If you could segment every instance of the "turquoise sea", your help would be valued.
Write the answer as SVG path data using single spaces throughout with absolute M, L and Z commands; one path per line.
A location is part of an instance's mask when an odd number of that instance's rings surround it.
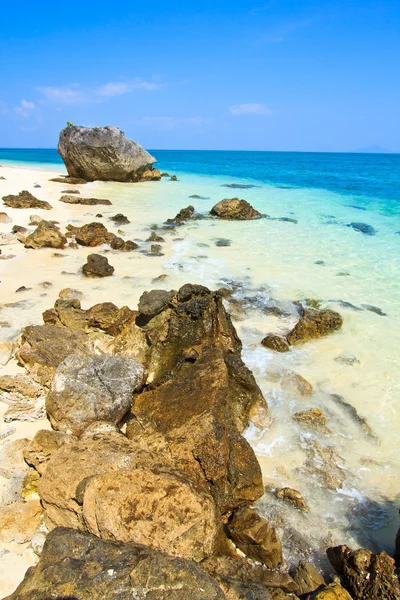
M 285 552 L 289 560 L 303 558 L 299 546 L 317 549 L 315 560 L 323 563 L 323 549 L 328 545 L 346 543 L 391 551 L 398 526 L 398 507 L 400 503 L 400 466 L 398 443 L 400 424 L 400 154 L 385 154 L 150 150 L 162 171 L 178 175 L 178 180 L 136 184 L 91 183 L 83 186 L 80 193 L 110 199 L 114 205 L 101 211 L 105 219 L 121 211 L 132 221 L 123 230 L 143 248 L 151 226 L 174 216 L 179 209 L 191 203 L 203 218 L 189 223 L 173 234 L 166 234 L 165 255 L 149 260 L 145 253 L 128 256 L 112 253 L 109 258 L 116 269 L 111 282 L 90 283 L 78 274 L 84 250 L 75 250 L 63 272 L 54 259 L 46 261 L 44 251 L 35 251 L 38 272 L 23 284 L 33 287 L 31 309 L 3 315 L 19 327 L 28 322 L 39 322 L 41 313 L 54 299 L 34 292 L 40 280 L 58 277 L 61 286 L 83 289 L 86 306 L 105 300 L 134 307 L 143 290 L 157 287 L 176 288 L 186 282 L 201 283 L 213 288 L 229 285 L 235 287 L 235 302 L 229 306 L 242 341 L 245 361 L 255 374 L 270 407 L 272 423 L 265 431 L 251 427 L 246 433 L 261 462 L 267 492 L 258 507 L 275 523 L 284 540 L 291 540 Z M 293 302 L 311 298 L 343 314 L 344 329 L 332 336 L 304 344 L 283 355 L 267 351 L 259 343 L 267 332 L 285 333 L 296 320 Z M 66 173 L 56 150 L 0 149 L 0 164 Z M 243 222 L 228 222 L 208 217 L 210 208 L 219 200 L 236 196 L 245 199 L 268 218 Z M 285 485 L 300 490 L 311 507 L 307 518 L 293 509 L 280 507 L 271 490 Z M 291 416 L 314 407 L 324 411 L 331 434 L 303 430 Z M 300 374 L 312 384 L 314 392 L 309 398 L 297 397 L 281 386 L 282 376 L 288 369 Z M 76 223 L 95 218 L 89 207 L 71 207 Z M 56 190 L 30 190 L 54 204 Z M 335 467 L 327 465 L 317 446 L 327 447 Z M 154 276 L 163 273 L 168 276 L 162 283 L 154 281 Z M 328 487 L 326 473 L 340 481 Z M 300 532 L 304 539 L 297 542 L 293 531 Z

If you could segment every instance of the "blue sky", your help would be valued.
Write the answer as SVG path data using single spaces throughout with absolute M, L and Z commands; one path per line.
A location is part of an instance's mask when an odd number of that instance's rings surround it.
M 90 1 L 41 2 L 6 2 L 2 8 L 0 27 L 0 147 L 56 147 L 59 130 L 69 121 L 86 126 L 114 124 L 148 148 L 233 149 L 331 151 L 347 151 L 377 145 L 390 151 L 400 151 L 400 0 L 324 1 L 264 0 L 225 0 L 181 2 Z

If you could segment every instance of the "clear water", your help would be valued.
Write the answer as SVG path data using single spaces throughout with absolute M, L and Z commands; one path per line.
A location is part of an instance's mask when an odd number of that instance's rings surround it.
M 300 490 L 311 507 L 308 516 L 280 504 L 268 490 L 258 508 L 276 524 L 286 546 L 286 556 L 292 560 L 301 557 L 290 530 L 296 529 L 316 551 L 315 560 L 324 565 L 324 548 L 330 544 L 346 543 L 391 551 L 398 524 L 397 510 L 400 502 L 400 465 L 398 449 L 400 380 L 400 155 L 176 151 L 153 151 L 162 170 L 177 174 L 180 181 L 137 184 L 92 183 L 82 187 L 82 193 L 110 198 L 114 206 L 101 208 L 104 218 L 121 211 L 132 221 L 123 231 L 143 245 L 152 224 L 159 224 L 190 203 L 207 218 L 212 205 L 225 197 L 239 196 L 272 218 L 241 222 L 227 222 L 209 218 L 192 222 L 171 235 L 166 234 L 165 255 L 154 259 L 139 253 L 133 255 L 111 254 L 110 261 L 116 268 L 114 277 L 102 282 L 85 281 L 78 273 L 86 251 L 77 250 L 63 258 L 63 267 L 44 250 L 34 250 L 37 268 L 28 274 L 31 254 L 21 255 L 19 267 L 26 275 L 21 283 L 34 289 L 25 310 L 5 309 L 2 314 L 18 329 L 25 323 L 40 322 L 40 313 L 54 302 L 60 287 L 76 287 L 84 291 L 84 307 L 104 300 L 134 306 L 143 290 L 159 287 L 176 288 L 189 280 L 217 289 L 231 279 L 237 282 L 236 299 L 245 301 L 244 311 L 233 311 L 236 326 L 244 344 L 244 355 L 268 401 L 273 422 L 267 430 L 248 429 L 247 435 L 259 456 L 267 489 L 289 486 Z M 343 314 L 344 326 L 338 334 L 297 347 L 286 355 L 274 354 L 259 345 L 266 332 L 286 332 L 296 321 L 292 301 L 314 298 Z M 310 460 L 310 445 L 316 440 L 337 450 L 346 477 L 336 489 L 327 489 L 315 470 L 319 460 Z M 0 164 L 24 165 L 40 169 L 65 171 L 55 150 L 0 150 Z M 301 429 L 291 417 L 295 412 L 319 407 L 327 417 L 331 434 L 317 434 Z M 286 369 L 297 371 L 311 383 L 315 392 L 308 398 L 300 398 L 281 387 L 282 374 Z M 68 207 L 75 223 L 92 221 L 98 207 Z M 358 221 L 373 227 L 376 235 L 366 235 L 347 225 Z M 40 280 L 52 280 L 57 283 L 45 298 L 38 293 Z M 286 316 L 276 317 L 266 310 L 273 302 L 285 310 Z M 43 187 L 40 197 L 54 203 L 54 192 Z M 11 280 L 3 282 L 3 292 L 10 294 L 17 285 Z M 256 186 L 248 189 L 231 189 L 223 186 L 233 183 Z M 332 394 L 339 394 L 357 414 L 337 402 Z M 161 283 L 153 283 L 153 278 L 163 272 L 169 276 Z M 221 238 L 230 239 L 230 246 L 218 247 L 215 242 Z M 365 418 L 373 434 L 367 436 L 360 420 Z M 339 359 L 354 357 L 353 365 Z M 281 217 L 294 219 L 298 222 L 275 220 Z M 188 198 L 195 194 L 205 199 Z

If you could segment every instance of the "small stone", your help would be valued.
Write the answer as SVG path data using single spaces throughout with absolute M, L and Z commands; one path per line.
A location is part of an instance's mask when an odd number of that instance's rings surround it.
M 356 364 L 360 364 L 360 362 L 354 355 L 348 354 L 343 354 L 333 359 L 337 362 L 339 362 L 347 365 L 352 366 Z
M 31 288 L 29 288 L 25 286 L 21 286 L 15 290 L 15 293 L 18 293 L 28 291 L 33 289 Z
M 75 189 L 67 189 L 60 192 L 63 194 L 80 194 L 80 191 Z
M 128 218 L 124 215 L 122 213 L 118 213 L 110 218 L 110 220 L 114 221 L 116 224 L 120 225 L 125 224 L 129 224 L 130 222 Z
M 290 503 L 296 508 L 301 511 L 308 512 L 310 508 L 299 491 L 289 487 L 285 487 L 275 491 L 275 496 L 280 499 Z
M 297 394 L 303 397 L 309 396 L 313 393 L 313 389 L 310 383 L 306 380 L 300 375 L 292 371 L 286 371 L 281 381 L 281 385 L 284 390 L 290 393 Z
M 13 221 L 12 220 L 5 212 L 4 212 L 0 212 L 0 223 L 7 224 Z
M 103 277 L 110 276 L 114 273 L 115 269 L 109 263 L 107 258 L 98 254 L 90 254 L 87 258 L 87 262 L 82 268 L 83 274 L 88 277 Z
M 290 347 L 286 339 L 282 336 L 274 334 L 267 334 L 261 342 L 263 346 L 272 350 L 283 353 L 290 351 Z
M 151 235 L 149 237 L 146 241 L 147 242 L 165 242 L 165 240 L 163 237 L 159 236 L 154 232 L 156 231 L 152 231 Z
M 29 220 L 29 224 L 32 225 L 39 225 L 44 219 L 38 215 L 30 215 Z
M 231 245 L 231 240 L 225 238 L 221 238 L 217 240 L 216 239 L 215 245 L 218 247 L 227 247 Z
M 152 244 L 151 247 L 151 251 L 153 254 L 158 256 L 162 255 L 162 246 L 158 244 Z
M 177 181 L 178 179 L 176 175 L 172 175 L 170 178 L 170 181 Z
M 72 288 L 64 288 L 59 292 L 59 296 L 58 297 L 64 300 L 67 300 L 78 299 L 82 298 L 84 294 L 79 290 Z

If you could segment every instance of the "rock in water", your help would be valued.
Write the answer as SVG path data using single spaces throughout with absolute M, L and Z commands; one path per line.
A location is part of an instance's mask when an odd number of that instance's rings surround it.
M 358 222 L 352 222 L 346 226 L 350 227 L 353 228 L 353 229 L 362 233 L 366 235 L 373 236 L 376 234 L 376 230 L 370 225 L 364 223 Z
M 3 201 L 5 206 L 12 208 L 34 208 L 50 210 L 52 207 L 48 202 L 40 200 L 33 196 L 29 191 L 23 190 L 17 195 L 13 195 L 3 196 Z
M 131 407 L 133 393 L 140 391 L 144 383 L 145 375 L 145 370 L 139 362 L 131 358 L 122 358 L 114 356 L 83 356 L 78 353 L 67 357 L 58 367 L 52 383 L 51 389 L 46 400 L 46 409 L 53 427 L 58 430 L 76 435 L 80 435 L 91 423 L 104 422 L 118 424 Z
M 152 167 L 156 160 L 137 143 L 125 137 L 124 133 L 117 128 L 108 126 L 91 128 L 76 126 L 68 126 L 60 132 L 58 147 L 58 151 L 64 161 L 69 175 L 89 181 L 99 180 L 106 181 L 132 182 L 141 180 L 143 173 Z
M 90 600 L 126 599 L 137 600 L 144 598 L 166 600 L 224 600 L 225 596 L 218 584 L 203 568 L 192 561 L 179 558 L 173 558 L 161 552 L 142 546 L 101 540 L 93 536 L 65 528 L 56 528 L 48 534 L 38 565 L 28 570 L 23 581 L 8 600 L 43 600 L 47 598 Z
M 67 240 L 56 225 L 47 221 L 41 221 L 33 233 L 27 236 L 24 244 L 26 248 L 35 248 L 48 247 L 62 249 L 66 246 Z
M 287 341 L 284 337 L 274 334 L 267 334 L 260 343 L 265 347 L 282 353 L 290 351 L 289 345 Z
M 232 199 L 225 199 L 216 204 L 210 211 L 211 214 L 224 219 L 242 220 L 257 219 L 263 216 L 246 201 L 235 198 Z
M 291 332 L 287 336 L 287 340 L 290 345 L 301 343 L 308 340 L 325 336 L 338 330 L 342 327 L 343 320 L 339 313 L 328 309 L 322 310 L 304 309 L 302 316 Z
M 102 277 L 111 276 L 114 272 L 115 269 L 109 263 L 107 258 L 98 254 L 90 254 L 87 258 L 87 263 L 83 265 L 82 270 L 84 275 L 88 277 Z
M 327 555 L 330 562 L 340 576 L 343 584 L 350 593 L 353 600 L 398 600 L 400 597 L 400 583 L 395 573 L 394 564 L 394 560 L 384 552 L 374 554 L 370 551 L 362 548 L 354 550 L 346 546 L 340 546 L 336 547 L 328 548 Z

